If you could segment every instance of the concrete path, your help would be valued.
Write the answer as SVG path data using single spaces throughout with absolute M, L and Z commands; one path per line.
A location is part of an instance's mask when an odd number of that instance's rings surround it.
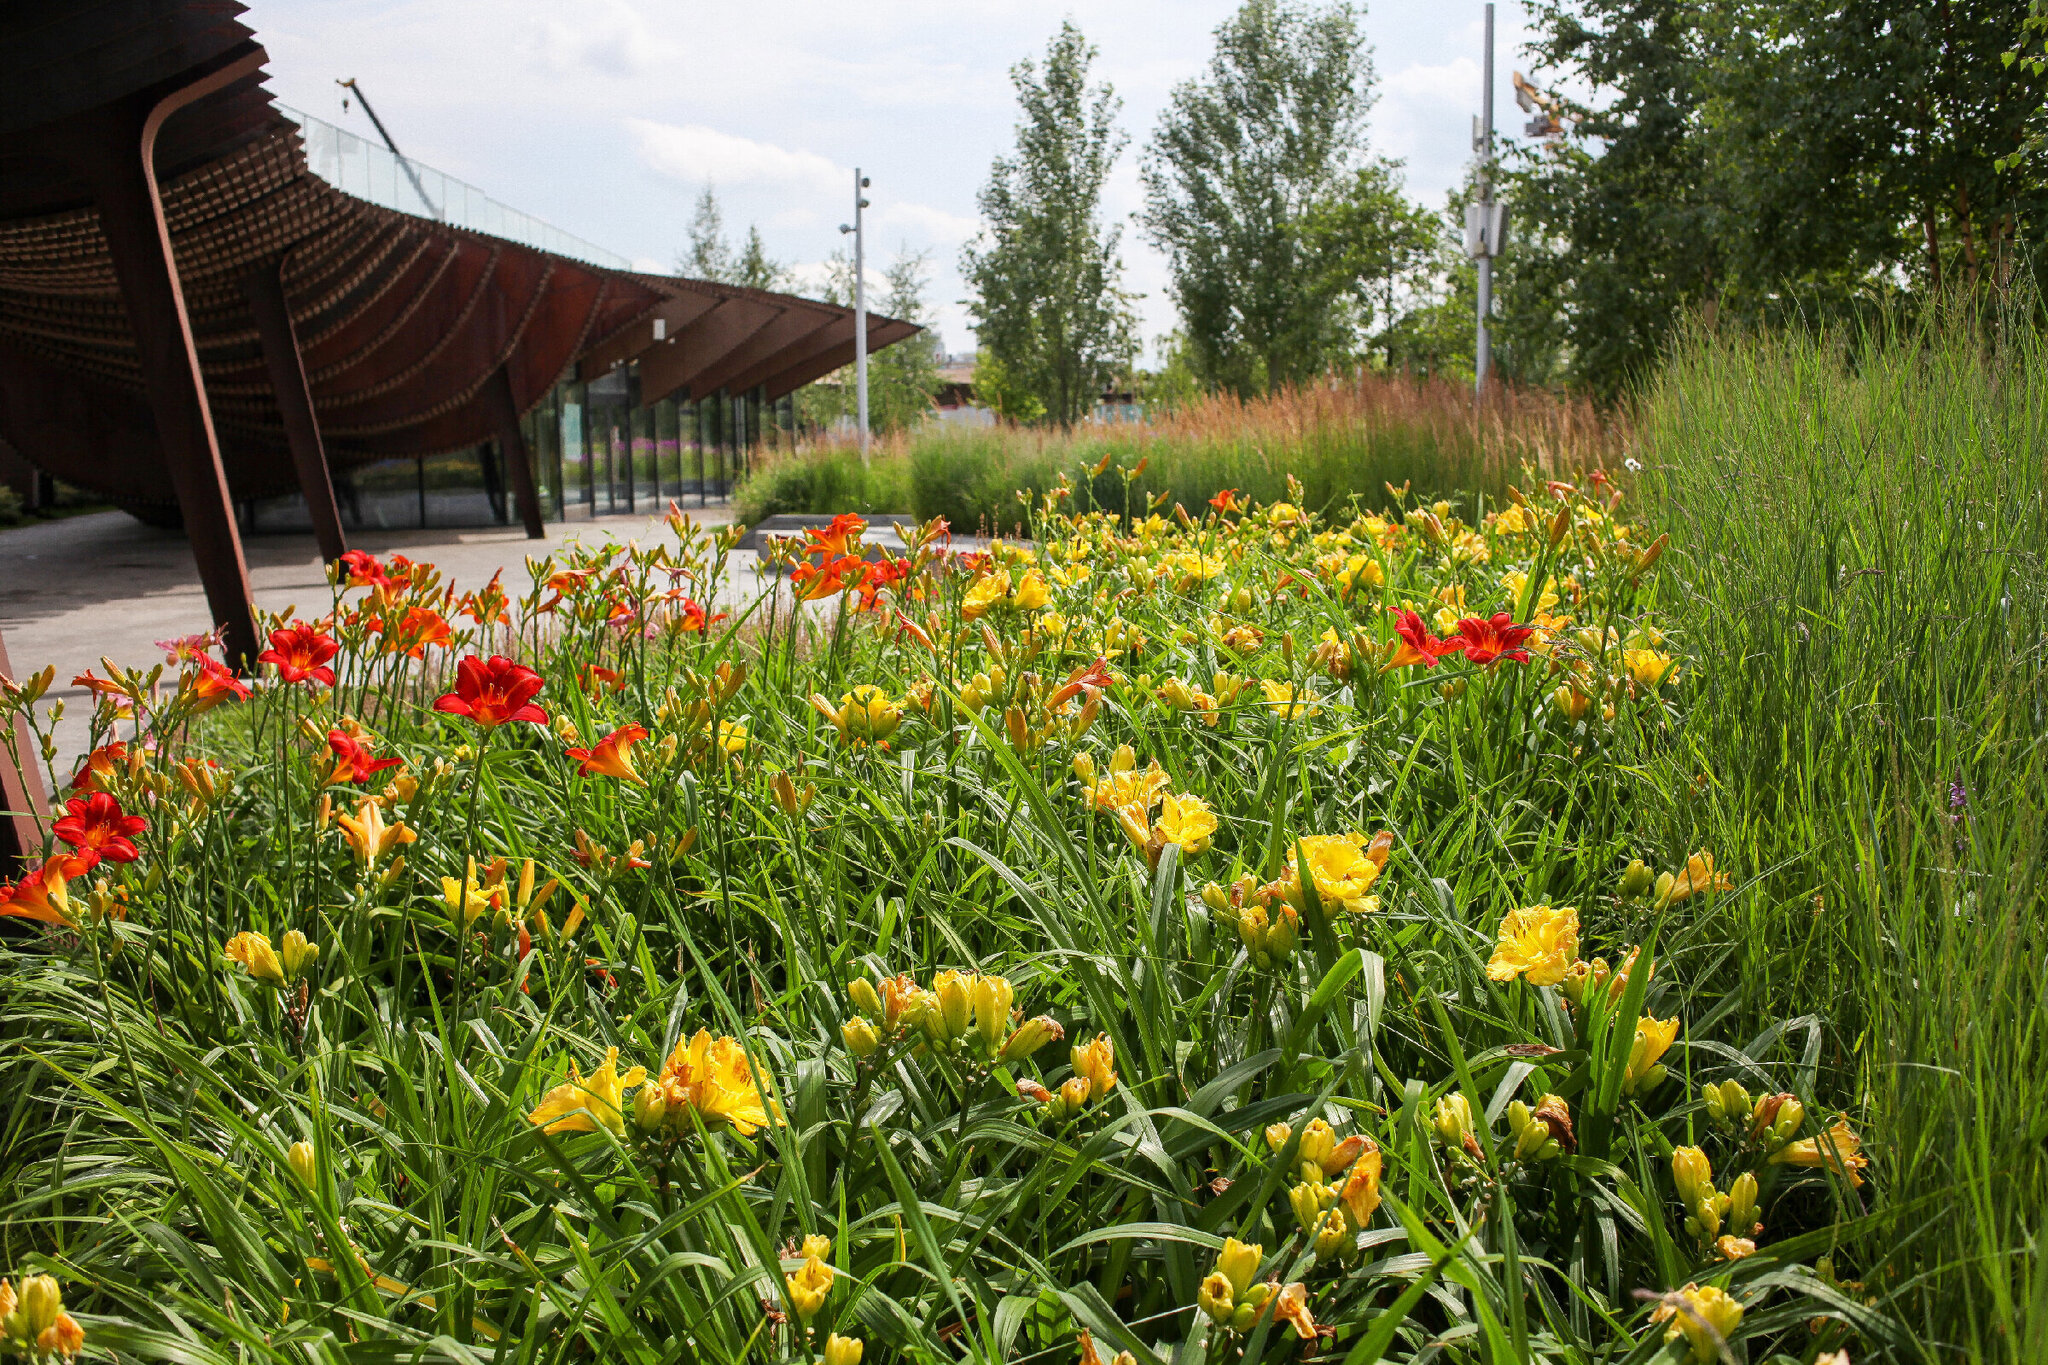
M 54 663 L 58 678 L 50 696 L 66 698 L 66 715 L 59 728 L 60 771 L 67 771 L 85 744 L 90 704 L 84 689 L 70 686 L 71 679 L 108 656 L 125 665 L 146 665 L 164 657 L 155 642 L 212 628 L 191 552 L 181 532 L 149 528 L 122 513 L 112 511 L 0 531 L 0 629 L 16 673 L 28 674 Z M 529 542 L 518 529 L 424 530 L 355 533 L 350 544 L 382 557 L 394 551 L 437 565 L 460 587 L 480 586 L 503 566 L 508 590 L 516 596 L 528 584 L 523 562 L 573 539 L 634 538 L 649 541 L 672 536 L 658 516 L 626 515 L 548 525 L 548 539 Z M 290 605 L 324 612 L 329 592 L 312 536 L 274 534 L 245 537 L 244 548 L 257 604 L 272 611 Z M 750 601 L 767 586 L 756 575 L 753 554 L 737 553 L 721 606 Z M 729 508 L 687 509 L 700 523 L 727 524 Z

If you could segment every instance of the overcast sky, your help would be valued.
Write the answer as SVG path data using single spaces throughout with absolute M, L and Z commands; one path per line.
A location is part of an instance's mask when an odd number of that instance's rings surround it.
M 870 175 L 870 270 L 903 249 L 929 252 L 936 324 L 948 351 L 971 349 L 957 256 L 977 227 L 975 201 L 994 155 L 1012 146 L 1016 107 L 1007 70 L 1022 56 L 1040 57 L 1063 18 L 1071 17 L 1100 51 L 1094 74 L 1115 84 L 1131 141 L 1106 193 L 1106 211 L 1124 219 L 1142 203 L 1136 159 L 1174 85 L 1201 73 L 1231 0 L 718 0 L 250 0 L 250 21 L 270 54 L 271 90 L 281 101 L 374 138 L 358 103 L 344 114 L 337 78 L 358 78 L 405 154 L 652 270 L 673 270 L 698 192 L 714 185 L 735 238 L 757 223 L 774 258 L 810 271 L 842 242 L 836 226 L 849 219 L 853 166 Z M 1405 161 L 1408 193 L 1434 208 L 1463 173 L 1479 97 L 1483 0 L 1377 0 L 1364 14 L 1380 83 L 1370 131 L 1375 150 Z M 1125 229 L 1126 284 L 1139 293 L 1146 345 L 1174 326 L 1163 261 L 1133 223 Z M 1497 15 L 1496 125 L 1519 127 L 1508 84 L 1525 32 L 1521 0 L 1502 0 Z

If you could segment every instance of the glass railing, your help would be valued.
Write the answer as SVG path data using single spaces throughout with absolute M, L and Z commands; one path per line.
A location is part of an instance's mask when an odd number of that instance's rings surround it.
M 309 168 L 322 179 L 346 193 L 382 207 L 433 219 L 538 249 L 614 269 L 631 269 L 631 261 L 496 201 L 475 187 L 407 158 L 397 157 L 385 146 L 284 105 L 274 107 L 301 127 Z

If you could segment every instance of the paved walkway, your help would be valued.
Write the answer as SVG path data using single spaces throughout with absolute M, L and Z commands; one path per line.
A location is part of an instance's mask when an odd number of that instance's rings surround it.
M 122 512 L 107 512 L 0 531 L 0 629 L 16 672 L 25 675 L 53 663 L 58 673 L 52 697 L 65 697 L 67 714 L 59 729 L 60 772 L 84 749 L 90 707 L 84 689 L 70 686 L 71 679 L 108 656 L 125 665 L 144 665 L 164 657 L 154 642 L 212 627 L 191 552 L 181 532 L 148 528 Z M 548 539 L 529 542 L 517 528 L 360 532 L 349 543 L 381 557 L 393 551 L 438 565 L 460 588 L 480 585 L 502 566 L 514 596 L 526 586 L 524 560 L 578 538 L 664 539 L 672 534 L 657 516 L 627 515 L 548 525 Z M 244 548 L 256 602 L 268 610 L 296 604 L 307 611 L 324 611 L 329 596 L 324 571 L 311 535 L 267 535 L 245 537 Z M 760 590 L 749 554 L 737 554 L 724 603 L 751 598 Z M 701 524 L 730 522 L 729 508 L 688 509 Z

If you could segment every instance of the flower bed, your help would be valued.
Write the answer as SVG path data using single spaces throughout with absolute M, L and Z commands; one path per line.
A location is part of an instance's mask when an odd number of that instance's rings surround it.
M 737 531 L 580 548 L 532 567 L 529 588 L 455 591 L 429 565 L 351 557 L 321 618 L 274 622 L 261 676 L 237 680 L 201 640 L 175 643 L 169 671 L 94 674 L 95 735 L 42 864 L 0 895 L 0 914 L 41 928 L 0 942 L 15 1133 L 6 1258 L 27 1275 L 0 1345 L 45 1356 L 101 1347 L 167 1360 L 283 1355 L 377 1341 L 385 1351 L 651 1354 L 676 1341 L 717 1360 L 1724 1359 L 1886 1342 L 1894 1330 L 1830 1258 L 1875 1177 L 1854 1128 L 1814 1095 L 1811 1020 L 1730 1039 L 1692 928 L 1745 888 L 1709 851 L 1633 848 L 1629 763 L 1682 721 L 1687 672 L 1656 618 L 1661 539 L 1645 545 L 1598 472 L 1471 507 L 1391 501 L 1332 521 L 1219 493 L 1201 515 L 1066 513 L 1057 490 L 1033 509 L 1030 541 L 953 554 L 942 523 L 904 529 L 905 554 L 869 560 L 850 516 L 778 550 L 789 586 L 721 612 Z M 4 708 L 35 720 L 48 673 L 7 687 Z

